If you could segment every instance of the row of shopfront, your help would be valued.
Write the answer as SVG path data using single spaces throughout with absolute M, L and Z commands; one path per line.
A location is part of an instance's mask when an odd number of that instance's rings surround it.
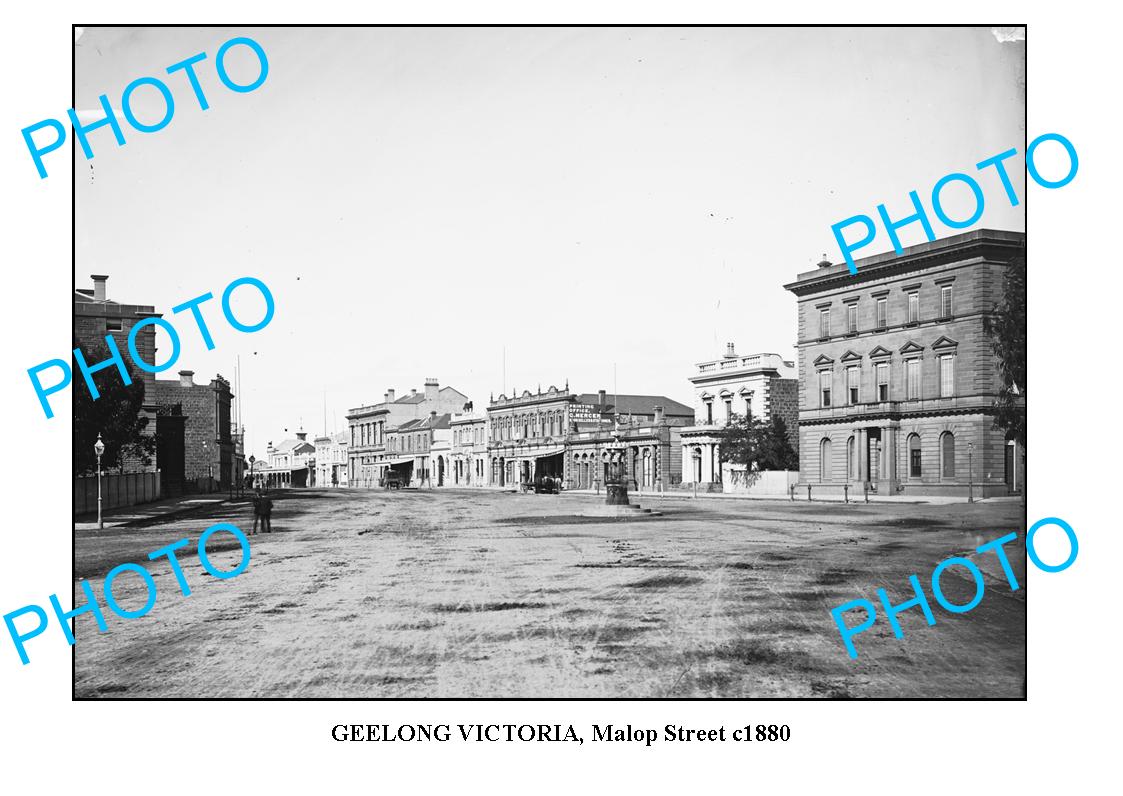
M 601 488 L 611 470 L 620 469 L 639 491 L 668 489 L 681 480 L 681 457 L 677 455 L 680 429 L 693 421 L 693 409 L 663 396 L 577 394 L 551 387 L 544 391 L 492 398 L 486 413 L 432 414 L 428 421 L 385 430 L 386 445 L 375 435 L 375 448 L 353 452 L 349 483 L 354 487 L 407 486 L 524 488 L 545 486 L 547 491 Z M 425 433 L 409 439 L 414 429 L 422 429 Z

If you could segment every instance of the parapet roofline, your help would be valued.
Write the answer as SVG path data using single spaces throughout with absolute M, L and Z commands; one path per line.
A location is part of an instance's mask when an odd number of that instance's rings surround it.
M 783 285 L 784 289 L 797 293 L 811 284 L 828 281 L 842 276 L 855 281 L 863 278 L 863 270 L 869 271 L 880 266 L 905 264 L 909 261 L 949 254 L 987 244 L 1012 247 L 1025 246 L 1025 233 L 1007 230 L 979 229 L 906 247 L 898 254 L 892 250 L 854 260 L 858 274 L 851 275 L 847 264 L 843 262 L 797 274 L 796 281 Z

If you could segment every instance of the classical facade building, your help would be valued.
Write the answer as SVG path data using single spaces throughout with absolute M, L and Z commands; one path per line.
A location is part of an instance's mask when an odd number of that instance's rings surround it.
M 286 439 L 276 446 L 270 441 L 267 446 L 267 456 L 265 464 L 254 467 L 254 484 L 270 488 L 305 487 L 314 484 L 314 474 L 316 450 L 315 445 L 307 440 L 307 432 L 302 430 L 297 432 L 295 438 Z
M 466 413 L 452 416 L 450 423 L 451 429 L 452 485 L 478 487 L 487 486 L 489 469 L 488 458 L 487 417 L 480 413 Z
M 787 425 L 793 446 L 798 447 L 798 381 L 794 362 L 784 360 L 779 354 L 761 353 L 741 356 L 736 353 L 733 343 L 728 343 L 724 357 L 695 364 L 696 371 L 689 379 L 694 389 L 694 416 L 692 425 L 681 430 L 682 484 L 705 484 L 707 489 L 716 489 L 721 480 L 721 429 L 739 417 L 755 418 L 769 423 L 773 416 L 780 416 Z
M 389 464 L 389 458 L 404 458 L 390 453 L 388 446 L 388 433 L 406 422 L 427 418 L 434 410 L 439 415 L 463 412 L 470 401 L 464 394 L 448 386 L 442 388 L 435 378 L 425 380 L 424 392 L 412 389 L 408 395 L 397 397 L 394 389 L 387 390 L 382 402 L 351 409 L 346 416 L 349 424 L 348 445 L 348 484 L 354 487 L 378 487 Z M 423 466 L 417 470 L 428 469 Z
M 488 448 L 492 486 L 519 486 L 545 477 L 561 479 L 567 489 L 592 488 L 601 485 L 610 456 L 619 455 L 627 462 L 628 473 L 641 482 L 646 478 L 651 487 L 669 486 L 679 475 L 678 461 L 666 446 L 677 448 L 677 431 L 693 419 L 693 412 L 688 406 L 661 395 L 608 395 L 604 392 L 580 394 L 571 393 L 567 387 L 561 391 L 554 386 L 532 393 L 528 390 L 508 398 L 505 394 L 491 400 L 487 410 Z M 623 430 L 620 441 L 627 443 L 623 452 L 607 446 L 616 442 L 616 429 Z M 645 471 L 644 456 L 649 460 Z
M 801 483 L 868 488 L 881 494 L 1002 495 L 1021 489 L 1020 455 L 1003 433 L 993 427 L 993 405 L 1001 382 L 983 320 L 1001 298 L 1005 264 L 1025 250 L 1024 234 L 1005 231 L 977 230 L 856 261 L 857 274 L 852 276 L 845 264 L 833 265 L 826 261 L 785 287 L 798 297 L 798 355 L 801 378 L 799 423 Z
M 346 432 L 339 432 L 318 437 L 314 440 L 316 469 L 315 482 L 318 487 L 345 487 L 348 483 L 348 463 L 347 442 L 348 436 Z

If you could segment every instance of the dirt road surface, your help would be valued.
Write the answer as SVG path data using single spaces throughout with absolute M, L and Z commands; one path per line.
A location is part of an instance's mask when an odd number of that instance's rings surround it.
M 1022 506 L 1012 502 L 941 505 L 795 503 L 725 500 L 641 500 L 665 512 L 659 517 L 622 521 L 580 516 L 601 502 L 592 496 L 517 495 L 480 490 L 428 491 L 293 490 L 276 494 L 275 534 L 251 536 L 252 560 L 246 572 L 227 581 L 208 576 L 191 550 L 207 525 L 227 520 L 249 531 L 249 505 L 228 505 L 202 516 L 139 528 L 77 533 L 75 571 L 91 580 L 99 598 L 105 573 L 118 562 L 145 562 L 148 552 L 181 537 L 192 539 L 180 559 L 193 594 L 183 598 L 166 560 L 147 565 L 159 589 L 155 609 L 145 617 L 127 620 L 105 611 L 110 631 L 99 634 L 89 614 L 77 618 L 75 694 L 78 698 L 183 697 L 372 697 L 376 698 L 557 697 L 805 697 L 1022 697 L 1025 671 L 1025 562 Z M 877 604 L 876 588 L 885 588 L 897 604 L 912 598 L 907 576 L 916 573 L 928 592 L 938 624 L 929 627 L 916 607 L 899 615 L 906 635 L 897 640 L 884 616 L 855 640 L 859 659 L 849 659 L 829 610 L 846 601 L 863 597 Z M 931 597 L 929 577 L 938 561 L 969 553 L 986 574 L 986 593 L 978 608 L 957 616 L 942 610 Z M 1006 546 L 1022 589 L 1012 593 L 994 554 L 974 555 L 975 546 L 1017 530 L 1020 543 Z M 966 604 L 975 588 L 965 570 L 953 566 L 941 579 L 947 599 Z M 118 602 L 134 611 L 146 601 L 140 578 L 125 574 L 113 586 Z M 240 558 L 236 541 L 220 533 L 210 559 L 221 569 L 232 569 Z

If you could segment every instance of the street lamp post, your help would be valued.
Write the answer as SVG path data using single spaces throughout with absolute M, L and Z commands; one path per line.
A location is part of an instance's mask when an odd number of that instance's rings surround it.
M 254 475 L 253 470 L 256 459 L 254 455 L 251 454 L 248 460 L 250 465 L 251 490 L 255 488 Z
M 968 445 L 969 467 L 969 489 L 968 502 L 973 503 L 973 443 L 969 442 Z
M 94 448 L 97 459 L 98 497 L 97 496 L 98 512 L 98 525 L 99 529 L 103 529 L 102 503 L 101 458 L 106 447 L 102 441 L 100 432 L 99 432 Z

